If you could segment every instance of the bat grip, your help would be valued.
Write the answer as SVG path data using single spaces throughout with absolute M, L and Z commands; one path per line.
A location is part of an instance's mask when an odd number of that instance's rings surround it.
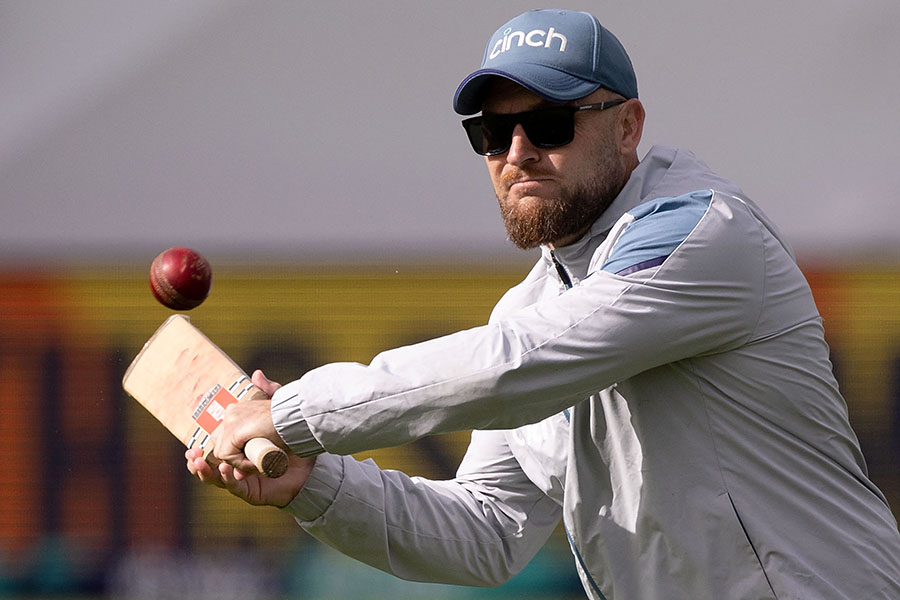
M 244 452 L 247 457 L 256 467 L 261 472 L 271 478 L 277 478 L 282 476 L 286 472 L 288 465 L 288 458 L 287 453 L 269 440 L 265 438 L 252 438 L 245 444 Z

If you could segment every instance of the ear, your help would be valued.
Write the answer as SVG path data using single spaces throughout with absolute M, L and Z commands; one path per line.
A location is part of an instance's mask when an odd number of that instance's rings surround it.
M 629 99 L 622 107 L 619 113 L 618 128 L 618 135 L 619 151 L 624 156 L 630 156 L 636 153 L 639 144 L 641 140 L 645 114 L 642 104 L 638 99 Z

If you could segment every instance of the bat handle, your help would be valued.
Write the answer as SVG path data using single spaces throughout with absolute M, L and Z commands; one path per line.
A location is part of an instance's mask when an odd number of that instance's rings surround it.
M 265 438 L 252 438 L 245 444 L 244 453 L 259 471 L 271 478 L 277 478 L 282 476 L 286 472 L 288 465 L 288 458 L 287 453 L 269 440 Z

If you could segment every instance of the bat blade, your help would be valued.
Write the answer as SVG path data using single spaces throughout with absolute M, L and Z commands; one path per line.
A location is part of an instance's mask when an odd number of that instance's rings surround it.
M 211 464 L 217 464 L 209 437 L 221 422 L 226 408 L 234 402 L 266 398 L 265 393 L 254 385 L 244 371 L 225 353 L 192 324 L 186 315 L 178 314 L 168 318 L 149 339 L 127 369 L 123 379 L 123 388 L 187 447 L 202 449 L 204 458 Z M 271 477 L 280 477 L 287 469 L 287 454 L 268 440 L 257 438 L 249 441 L 245 448 L 248 457 L 260 471 Z

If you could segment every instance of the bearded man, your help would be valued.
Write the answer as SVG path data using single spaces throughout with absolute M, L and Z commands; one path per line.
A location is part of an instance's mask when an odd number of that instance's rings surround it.
M 520 248 L 541 247 L 541 258 L 523 281 L 505 293 L 485 326 L 382 353 L 369 364 L 338 363 L 319 367 L 281 388 L 258 371 L 252 377 L 273 399 L 231 405 L 215 437 L 216 455 L 225 462 L 214 470 L 193 450 L 186 454 L 189 471 L 251 503 L 283 507 L 310 534 L 355 558 L 406 579 L 473 585 L 498 585 L 523 568 L 562 521 L 586 595 L 592 599 L 691 600 L 815 598 L 865 600 L 900 598 L 900 533 L 885 498 L 869 477 L 832 370 L 820 315 L 789 245 L 765 214 L 733 183 L 715 174 L 690 152 L 656 145 L 638 161 L 644 118 L 632 64 L 620 42 L 590 14 L 555 10 L 526 12 L 500 27 L 488 42 L 481 67 L 463 80 L 453 102 L 462 122 L 473 149 L 486 161 L 509 237 Z M 455 478 L 444 482 L 411 477 L 350 458 L 352 453 L 410 442 L 424 435 L 471 429 L 473 437 Z M 271 481 L 254 473 L 241 448 L 251 437 L 267 437 L 293 450 L 286 476 Z

